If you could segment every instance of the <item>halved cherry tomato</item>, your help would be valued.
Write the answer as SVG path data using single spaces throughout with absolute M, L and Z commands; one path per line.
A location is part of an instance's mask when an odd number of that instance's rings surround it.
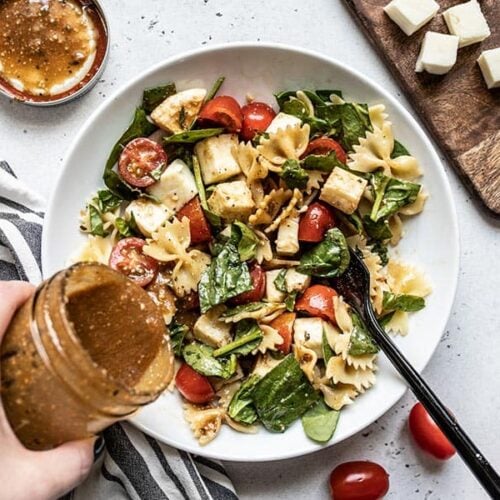
M 154 280 L 158 272 L 159 266 L 157 261 L 151 257 L 144 254 L 142 250 L 146 242 L 140 238 L 131 237 L 120 240 L 114 247 L 110 255 L 109 264 L 111 268 L 122 273 L 139 286 L 144 287 Z
M 344 463 L 336 467 L 332 472 L 330 476 L 330 488 L 332 500 L 377 500 L 383 498 L 389 490 L 389 476 L 383 467 L 375 463 L 368 461 L 353 461 Z
M 327 155 L 329 152 L 334 151 L 338 160 L 343 163 L 346 163 L 347 159 L 346 153 L 342 147 L 338 142 L 331 138 L 327 137 L 321 137 L 311 141 L 308 145 L 304 154 L 303 153 L 303 157 L 307 156 L 311 154 L 318 155 Z
M 207 377 L 200 374 L 184 362 L 177 372 L 175 379 L 175 384 L 182 396 L 192 403 L 199 404 L 203 404 L 209 402 L 215 396 L 215 392 Z
M 324 285 L 317 284 L 309 287 L 305 291 L 297 300 L 295 306 L 295 311 L 302 312 L 314 317 L 320 317 L 328 321 L 335 323 L 335 314 L 333 302 L 333 298 L 338 295 L 334 289 Z
M 168 161 L 167 155 L 161 146 L 152 140 L 145 138 L 137 138 L 132 141 L 125 147 L 120 156 L 118 166 L 118 171 L 121 177 L 129 184 L 135 187 L 143 188 L 153 185 L 158 179 L 158 177 L 166 166 Z
M 176 215 L 179 220 L 186 216 L 189 220 L 190 226 L 191 244 L 196 244 L 210 241 L 212 237 L 211 230 L 202 208 L 198 197 L 195 197 L 179 210 Z
M 322 241 L 327 230 L 332 229 L 335 225 L 335 220 L 332 209 L 328 206 L 319 202 L 315 202 L 310 205 L 305 213 L 301 217 L 299 224 L 299 230 L 298 237 L 300 241 L 309 242 L 318 242 Z
M 199 118 L 202 121 L 207 121 L 219 126 L 223 127 L 229 132 L 238 132 L 241 130 L 243 117 L 239 103 L 232 96 L 218 96 L 207 102 L 200 111 Z
M 253 139 L 256 134 L 264 132 L 270 124 L 276 115 L 275 111 L 268 105 L 262 102 L 252 102 L 242 107 L 243 120 L 242 127 L 240 134 L 241 138 L 245 141 L 249 141 Z
M 455 449 L 421 403 L 416 403 L 412 409 L 409 416 L 409 426 L 412 436 L 419 447 L 436 458 L 442 460 L 446 460 L 450 458 L 456 453 Z
M 253 286 L 251 290 L 242 293 L 233 298 L 232 301 L 234 304 L 239 305 L 251 302 L 255 302 L 260 301 L 263 297 L 265 293 L 266 285 L 266 277 L 264 272 L 262 268 L 259 264 L 253 264 L 250 268 L 250 275 L 252 280 Z
M 285 312 L 270 322 L 270 326 L 278 331 L 283 340 L 282 344 L 276 345 L 277 349 L 284 354 L 288 354 L 291 349 L 292 340 L 293 336 L 293 326 L 296 316 L 296 314 L 292 312 Z

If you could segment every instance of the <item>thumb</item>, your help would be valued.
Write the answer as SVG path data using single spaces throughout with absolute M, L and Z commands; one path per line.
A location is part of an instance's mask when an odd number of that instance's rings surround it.
M 38 472 L 40 475 L 39 490 L 43 490 L 42 498 L 59 498 L 82 482 L 89 473 L 93 463 L 94 457 L 94 446 L 96 438 L 82 440 L 66 443 L 52 450 L 41 452 L 32 452 L 36 458 Z

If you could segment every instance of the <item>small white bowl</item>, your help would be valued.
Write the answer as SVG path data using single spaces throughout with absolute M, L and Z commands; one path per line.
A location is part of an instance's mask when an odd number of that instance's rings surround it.
M 377 84 L 340 62 L 316 53 L 297 48 L 274 44 L 237 43 L 185 53 L 159 64 L 130 81 L 95 111 L 80 130 L 68 152 L 46 215 L 42 249 L 43 272 L 48 276 L 66 265 L 68 258 L 85 241 L 78 229 L 78 213 L 92 192 L 103 186 L 101 176 L 108 155 L 115 142 L 129 124 L 135 107 L 139 104 L 144 88 L 172 81 L 181 89 L 196 86 L 209 87 L 220 74 L 226 77 L 221 93 L 235 96 L 242 104 L 248 93 L 275 106 L 272 94 L 281 90 L 307 88 L 337 88 L 343 90 L 345 98 L 363 102 L 385 104 L 396 136 L 420 161 L 425 173 L 422 182 L 430 196 L 424 212 L 407 223 L 405 236 L 397 250 L 403 259 L 423 269 L 433 285 L 433 293 L 428 297 L 426 308 L 411 317 L 409 335 L 395 340 L 417 370 L 423 370 L 439 342 L 450 313 L 457 285 L 459 248 L 457 220 L 450 188 L 442 165 L 430 141 L 412 116 L 398 101 Z M 145 432 L 170 445 L 200 455 L 234 461 L 268 461 L 303 455 L 323 448 L 307 438 L 299 421 L 283 434 L 272 434 L 263 429 L 254 435 L 240 434 L 225 426 L 217 438 L 204 447 L 198 445 L 182 415 L 181 398 L 176 393 L 167 393 L 135 416 L 131 421 Z M 376 385 L 343 410 L 336 432 L 328 447 L 362 430 L 393 406 L 404 393 L 407 388 L 381 353 Z

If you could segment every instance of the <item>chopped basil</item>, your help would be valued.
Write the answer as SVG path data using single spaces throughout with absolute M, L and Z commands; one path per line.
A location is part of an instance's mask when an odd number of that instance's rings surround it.
M 176 356 L 181 356 L 185 339 L 190 330 L 188 326 L 184 324 L 178 323 L 175 318 L 172 322 L 169 327 L 170 341 L 173 351 Z
M 98 191 L 95 199 L 94 197 L 94 202 L 96 202 L 99 209 L 101 213 L 112 211 L 119 207 L 123 201 L 122 197 L 117 196 L 109 190 L 104 189 Z
M 226 309 L 221 315 L 223 318 L 227 318 L 235 316 L 243 312 L 254 312 L 259 310 L 269 305 L 264 302 L 250 302 L 250 303 L 239 305 L 235 307 Z
M 190 130 L 178 133 L 164 138 L 163 140 L 165 144 L 192 144 L 197 142 L 203 139 L 219 135 L 223 132 L 224 128 L 210 128 L 208 129 L 204 129 Z
M 131 237 L 137 234 L 138 230 L 134 215 L 132 212 L 130 219 L 127 220 L 121 217 L 117 217 L 114 222 L 116 228 L 121 238 Z
M 240 221 L 237 221 L 233 223 L 231 230 L 236 232 L 235 237 L 238 241 L 238 250 L 240 257 L 241 261 L 247 261 L 255 258 L 257 249 L 259 244 L 259 240 L 257 236 L 252 229 L 250 229 L 247 225 Z
M 276 277 L 273 282 L 274 285 L 277 290 L 283 293 L 287 293 L 286 280 L 287 269 L 281 269 L 277 276 Z
M 425 299 L 422 297 L 406 294 L 397 295 L 390 292 L 384 291 L 383 296 L 383 309 L 385 313 L 392 312 L 398 310 L 408 312 L 417 312 L 425 307 Z
M 215 227 L 219 227 L 222 225 L 222 221 L 220 217 L 211 211 L 208 206 L 205 185 L 204 185 L 200 167 L 198 159 L 193 154 L 191 162 L 193 167 L 193 172 L 198 193 L 200 199 L 200 203 L 207 219 L 211 225 Z
M 227 356 L 228 354 L 241 355 L 245 356 L 249 354 L 258 347 L 262 340 L 263 336 L 262 331 L 255 320 L 245 319 L 237 323 L 237 325 L 234 340 L 228 344 L 217 349 L 213 352 L 213 356 L 217 358 L 223 356 Z
M 391 156 L 392 159 L 396 158 L 400 156 L 409 156 L 410 152 L 406 149 L 406 147 L 396 140 L 394 140 L 394 145 L 393 150 Z
M 324 329 L 323 328 L 322 341 L 322 351 L 325 364 L 327 364 L 331 357 L 333 357 L 334 353 L 328 341 L 326 333 Z
M 88 206 L 89 218 L 89 222 L 90 226 L 88 229 L 90 234 L 97 236 L 104 237 L 110 234 L 104 229 L 103 224 L 103 220 L 101 214 L 97 208 L 94 205 L 90 204 Z
M 320 400 L 303 415 L 301 420 L 305 434 L 311 439 L 320 443 L 327 443 L 333 436 L 339 420 L 340 412 L 329 408 L 323 400 Z
M 160 104 L 168 97 L 175 94 L 177 92 L 176 87 L 174 83 L 167 83 L 167 84 L 155 87 L 147 88 L 143 91 L 143 95 L 142 106 L 146 112 L 146 113 L 150 113 Z
M 297 160 L 289 159 L 284 162 L 282 169 L 279 175 L 285 182 L 288 188 L 292 189 L 296 188 L 300 189 L 304 189 L 306 187 L 309 177 L 306 171 L 302 168 Z
M 259 375 L 253 374 L 246 380 L 243 383 L 238 390 L 233 396 L 229 404 L 228 409 L 229 417 L 240 423 L 249 425 L 254 423 L 258 418 L 257 412 L 253 403 L 252 395 L 255 388 L 260 379 Z
M 295 304 L 298 293 L 298 291 L 292 291 L 286 296 L 284 301 L 287 312 L 288 311 L 292 313 L 295 307 Z
M 237 367 L 236 356 L 232 355 L 228 358 L 224 358 L 216 359 L 213 355 L 214 349 L 211 347 L 204 344 L 193 342 L 185 346 L 182 351 L 182 354 L 186 363 L 199 373 L 206 376 L 214 376 L 226 379 L 230 378 L 235 372 Z
M 352 356 L 359 356 L 367 354 L 374 354 L 378 352 L 379 348 L 374 342 L 364 323 L 358 314 L 352 311 L 351 316 L 353 325 L 353 329 L 350 338 L 348 353 Z
M 220 76 L 214 83 L 211 88 L 207 93 L 204 101 L 207 102 L 215 97 L 217 93 L 222 85 L 225 79 L 225 77 L 224 76 Z

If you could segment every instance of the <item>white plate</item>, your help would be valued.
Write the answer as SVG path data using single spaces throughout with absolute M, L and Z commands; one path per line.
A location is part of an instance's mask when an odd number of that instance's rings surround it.
M 427 137 L 408 111 L 393 97 L 376 84 L 343 64 L 321 55 L 300 49 L 273 44 L 238 43 L 191 52 L 166 61 L 138 76 L 100 106 L 87 121 L 78 134 L 68 152 L 46 215 L 42 249 L 43 270 L 46 277 L 65 266 L 69 257 L 85 239 L 78 231 L 79 211 L 91 193 L 102 186 L 101 174 L 109 152 L 117 139 L 130 122 L 135 106 L 139 104 L 143 88 L 171 81 L 175 81 L 180 90 L 194 85 L 208 87 L 220 75 L 226 76 L 223 92 L 234 96 L 244 103 L 247 92 L 259 100 L 275 104 L 272 94 L 280 90 L 304 88 L 339 88 L 349 99 L 371 103 L 384 103 L 394 125 L 395 135 L 419 160 L 425 171 L 423 182 L 430 196 L 424 212 L 406 225 L 406 235 L 399 247 L 402 258 L 424 269 L 433 286 L 433 293 L 428 299 L 426 308 L 411 318 L 410 333 L 406 338 L 398 338 L 397 343 L 419 371 L 423 369 L 437 346 L 449 316 L 457 283 L 459 250 L 457 221 L 449 185 L 438 157 Z M 298 421 L 285 434 L 272 434 L 262 429 L 255 435 L 240 434 L 226 427 L 214 441 L 203 447 L 197 444 L 182 416 L 180 397 L 174 394 L 165 394 L 131 420 L 145 432 L 175 447 L 209 457 L 239 461 L 268 461 L 303 455 L 322 448 L 306 437 Z M 389 409 L 405 393 L 405 387 L 383 355 L 380 355 L 377 385 L 343 410 L 335 437 L 327 446 L 337 443 L 362 430 Z

